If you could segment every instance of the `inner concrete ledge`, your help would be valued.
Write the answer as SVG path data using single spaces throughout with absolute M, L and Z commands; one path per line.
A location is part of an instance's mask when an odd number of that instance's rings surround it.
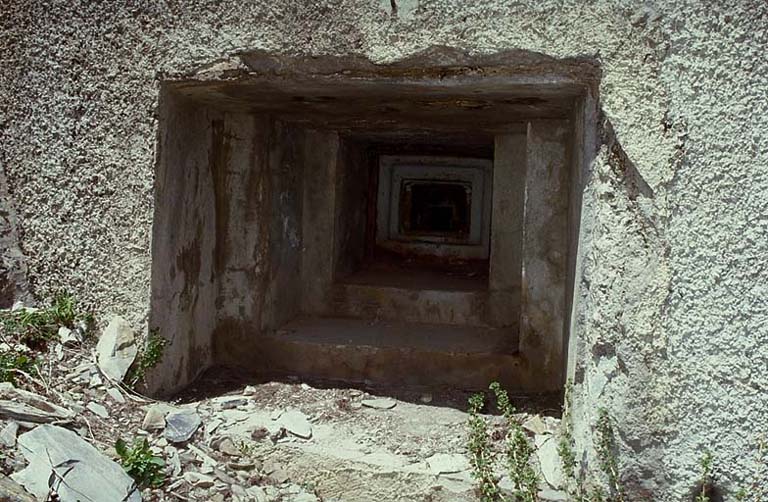
M 159 394 L 175 393 L 211 366 L 229 366 L 250 372 L 393 385 L 441 385 L 481 389 L 494 379 L 519 392 L 558 392 L 563 384 L 584 165 L 594 140 L 595 98 L 600 68 L 591 60 L 560 60 L 521 51 L 475 56 L 437 47 L 404 61 L 382 66 L 359 58 L 306 58 L 248 52 L 185 75 L 168 76 L 162 87 L 154 220 L 151 324 L 171 341 L 162 364 L 150 377 L 150 390 Z M 401 158 L 410 183 L 383 189 L 383 158 Z M 479 200 L 480 182 L 487 183 L 488 215 L 463 216 Z M 382 237 L 383 206 L 393 235 Z M 484 174 L 470 170 L 479 165 L 493 166 Z M 467 236 L 485 239 L 485 248 Z

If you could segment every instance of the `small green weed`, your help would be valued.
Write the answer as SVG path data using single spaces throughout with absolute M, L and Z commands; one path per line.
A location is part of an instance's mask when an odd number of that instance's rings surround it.
M 33 349 L 38 350 L 44 348 L 48 342 L 56 338 L 59 326 L 65 326 L 69 328 L 74 328 L 77 321 L 82 321 L 91 326 L 94 320 L 91 315 L 78 312 L 76 300 L 68 293 L 58 293 L 54 298 L 50 306 L 38 309 L 32 309 L 24 308 L 16 310 L 8 310 L 0 311 L 0 322 L 3 328 L 3 336 L 12 340 L 17 343 L 21 343 Z
M 710 502 L 709 492 L 710 492 L 712 480 L 712 474 L 713 456 L 711 452 L 705 451 L 700 460 L 701 475 L 699 485 L 700 483 L 700 491 L 696 497 L 695 502 Z
M 514 416 L 516 410 L 511 404 L 507 393 L 497 382 L 493 382 L 489 387 L 494 393 L 498 407 L 503 414 L 507 423 L 508 429 L 506 440 L 506 453 L 510 479 L 515 487 L 515 497 L 522 502 L 536 502 L 538 498 L 538 477 L 530 462 L 534 449 L 529 442 L 525 432 Z
M 482 502 L 497 502 L 501 500 L 501 492 L 493 468 L 494 461 L 489 440 L 488 427 L 484 418 L 479 415 L 485 404 L 483 394 L 476 394 L 471 396 L 468 403 L 470 416 L 468 421 L 469 433 L 468 447 L 472 472 L 472 476 L 476 479 L 479 485 L 480 498 Z
M 15 385 L 16 381 L 17 371 L 21 371 L 29 373 L 34 368 L 35 360 L 28 355 L 12 350 L 9 350 L 0 352 L 0 382 L 9 382 Z
M 606 409 L 600 408 L 598 411 L 598 417 L 596 425 L 597 440 L 595 445 L 599 460 L 601 469 L 607 478 L 611 492 L 611 500 L 615 502 L 624 502 L 624 497 L 620 481 L 620 474 L 616 454 L 617 448 L 614 435 L 613 428 L 610 417 Z
M 162 458 L 154 455 L 150 449 L 148 439 L 144 438 L 142 439 L 137 439 L 130 448 L 122 439 L 118 439 L 115 445 L 115 449 L 121 460 L 121 463 L 125 470 L 136 482 L 140 488 L 144 488 L 148 487 L 155 488 L 162 486 L 165 480 L 165 463 Z
M 146 376 L 146 372 L 161 362 L 164 350 L 167 344 L 167 340 L 160 336 L 158 329 L 152 329 L 149 334 L 145 346 L 138 355 L 134 363 L 126 380 L 129 386 L 134 387 L 141 383 L 144 383 Z

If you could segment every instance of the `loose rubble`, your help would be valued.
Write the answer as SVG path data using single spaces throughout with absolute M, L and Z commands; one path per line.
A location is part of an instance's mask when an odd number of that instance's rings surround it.
M 138 395 L 121 384 L 137 354 L 136 340 L 125 322 L 116 317 L 110 323 L 96 346 L 89 346 L 78 333 L 75 342 L 62 330 L 44 358 L 46 381 L 32 380 L 0 384 L 0 447 L 6 455 L 0 462 L 0 496 L 11 494 L 19 501 L 44 499 L 53 487 L 66 502 L 76 491 L 80 500 L 116 501 L 123 500 L 171 501 L 346 502 L 361 500 L 394 501 L 474 502 L 478 501 L 466 451 L 466 394 L 447 398 L 436 393 L 415 392 L 407 399 L 350 388 L 316 388 L 298 381 L 262 383 L 230 388 L 209 399 L 186 397 L 184 401 L 156 402 Z M 541 474 L 541 500 L 566 500 L 557 449 L 558 419 L 520 414 L 520 420 L 536 448 L 535 463 Z M 136 488 L 121 466 L 113 446 L 119 437 L 129 444 L 146 437 L 152 454 L 164 460 L 166 478 L 161 488 Z M 497 449 L 503 449 L 503 418 L 488 417 Z M 508 476 L 500 471 L 502 489 L 512 489 Z

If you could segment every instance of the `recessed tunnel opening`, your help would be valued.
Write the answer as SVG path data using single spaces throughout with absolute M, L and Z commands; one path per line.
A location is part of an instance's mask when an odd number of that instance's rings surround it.
M 412 75 L 407 68 L 355 75 L 259 75 L 228 81 L 168 83 L 164 86 L 156 200 L 152 311 L 152 324 L 174 334 L 175 357 L 168 368 L 174 382 L 190 381 L 206 367 L 220 365 L 257 374 L 388 385 L 479 389 L 496 380 L 519 392 L 560 392 L 564 374 L 569 302 L 578 216 L 578 187 L 586 92 L 589 84 L 580 63 L 569 62 L 534 73 L 499 66 L 490 77 L 457 70 L 453 76 Z

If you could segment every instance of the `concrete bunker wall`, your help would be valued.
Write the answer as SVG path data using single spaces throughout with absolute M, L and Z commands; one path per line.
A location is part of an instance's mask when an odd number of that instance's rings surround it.
M 400 372 L 389 366 L 398 356 L 390 340 L 361 356 L 351 353 L 334 354 L 331 344 L 316 358 L 297 345 L 278 347 L 271 335 L 301 316 L 356 318 L 463 326 L 495 330 L 474 333 L 483 350 L 468 349 L 466 344 L 444 348 L 441 354 L 419 353 L 422 359 L 439 361 L 428 372 L 442 374 L 443 383 L 479 388 L 499 379 L 512 389 L 530 392 L 558 392 L 564 382 L 568 327 L 569 285 L 573 284 L 579 202 L 572 199 L 586 159 L 576 158 L 584 150 L 583 101 L 592 90 L 595 69 L 587 62 L 552 64 L 549 60 L 517 54 L 511 57 L 517 65 L 544 67 L 539 77 L 533 69 L 496 63 L 494 78 L 473 77 L 460 68 L 434 70 L 454 72 L 448 81 L 411 77 L 407 67 L 384 71 L 363 66 L 362 77 L 330 79 L 298 64 L 298 74 L 249 80 L 169 82 L 164 86 L 155 206 L 151 324 L 172 340 L 164 368 L 157 370 L 151 387 L 162 394 L 178 390 L 211 365 L 235 366 L 256 372 L 294 372 L 308 376 L 428 385 L 424 378 L 401 376 L 417 369 L 417 362 Z M 483 155 L 493 161 L 490 251 L 479 287 L 456 286 L 444 278 L 438 283 L 407 279 L 403 285 L 351 278 L 372 257 L 377 164 L 385 153 Z M 318 367 L 317 360 L 326 357 L 328 366 L 349 368 L 338 373 Z M 450 363 L 456 351 L 471 353 L 463 363 Z M 349 344 L 367 345 L 351 337 Z M 259 55 L 250 64 L 264 64 Z M 387 109 L 382 119 L 376 107 Z M 265 95 L 254 92 L 261 85 Z

